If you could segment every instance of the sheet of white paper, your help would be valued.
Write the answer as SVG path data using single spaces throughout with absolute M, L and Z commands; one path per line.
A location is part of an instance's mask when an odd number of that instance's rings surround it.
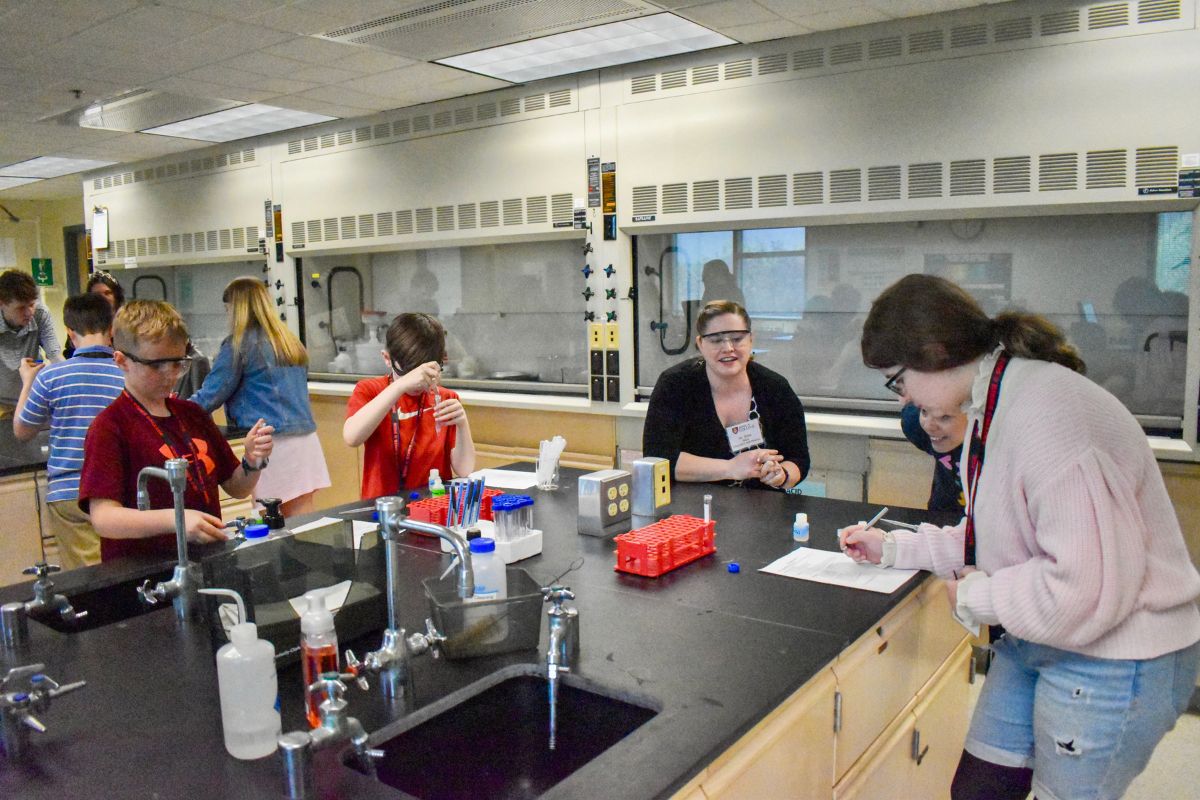
M 800 547 L 764 567 L 759 571 L 788 577 L 882 593 L 890 593 L 896 590 L 918 571 L 912 570 L 885 568 L 870 564 L 860 564 L 842 553 Z
M 353 548 L 357 550 L 361 548 L 361 543 L 362 539 L 365 535 L 374 531 L 378 530 L 379 526 L 377 522 L 355 520 L 352 521 L 353 527 Z
M 295 528 L 290 529 L 292 533 L 300 533 L 334 524 L 339 524 L 344 521 L 340 518 L 330 517 L 322 517 L 317 520 Z
M 471 474 L 471 477 L 484 477 L 487 488 L 504 489 L 513 489 L 517 490 L 533 488 L 537 485 L 537 478 L 535 472 L 528 472 L 512 470 L 490 469 L 484 469 Z
M 353 581 L 349 579 L 323 589 L 325 593 L 324 597 L 327 607 L 332 613 L 336 613 L 346 601 Z M 289 599 L 289 602 L 297 614 L 301 615 L 308 606 L 303 594 Z

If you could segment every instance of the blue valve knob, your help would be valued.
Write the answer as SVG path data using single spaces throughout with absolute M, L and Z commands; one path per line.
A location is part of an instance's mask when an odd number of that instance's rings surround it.
M 586 265 L 581 269 L 582 274 L 584 275 L 585 279 L 589 278 L 593 272 L 592 268 L 588 264 L 584 264 Z
M 614 267 L 610 264 L 603 269 L 607 277 L 611 278 L 616 271 Z

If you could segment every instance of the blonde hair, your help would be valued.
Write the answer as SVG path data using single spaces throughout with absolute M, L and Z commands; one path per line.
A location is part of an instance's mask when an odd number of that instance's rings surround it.
M 188 343 L 189 337 L 186 325 L 176 309 L 164 301 L 150 300 L 131 300 L 121 307 L 117 313 L 113 323 L 113 333 L 114 349 L 124 351 L 133 350 L 143 340 L 157 342 L 164 340 L 179 343 Z
M 233 316 L 232 347 L 235 359 L 240 356 L 242 344 L 248 331 L 255 329 L 261 330 L 274 351 L 277 363 L 283 366 L 303 366 L 308 364 L 308 354 L 302 343 L 275 315 L 266 287 L 259 279 L 251 277 L 239 277 L 230 282 L 225 289 L 222 298 L 223 302 L 230 304 Z

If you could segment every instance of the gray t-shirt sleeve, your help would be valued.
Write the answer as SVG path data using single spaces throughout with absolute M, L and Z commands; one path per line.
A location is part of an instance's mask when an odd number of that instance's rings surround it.
M 54 324 L 50 314 L 45 307 L 39 304 L 35 311 L 35 320 L 37 324 L 39 333 L 39 343 L 47 361 L 59 360 L 61 356 L 61 348 Z

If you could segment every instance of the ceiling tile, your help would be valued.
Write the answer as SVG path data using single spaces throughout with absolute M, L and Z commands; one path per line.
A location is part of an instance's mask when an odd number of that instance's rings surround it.
M 221 66 L 227 66 L 232 68 L 270 77 L 295 77 L 298 70 L 306 69 L 309 65 L 289 59 L 283 58 L 261 51 L 244 54 L 221 62 Z
M 328 102 L 310 97 L 298 95 L 282 95 L 271 98 L 268 102 L 273 105 L 299 110 L 329 115 L 345 119 L 367 115 L 373 113 L 373 109 L 355 107 L 338 103 Z
M 291 77 L 297 80 L 308 81 L 319 84 L 330 84 L 346 82 L 360 77 L 359 73 L 330 66 L 304 66 L 293 73 Z
M 876 9 L 868 6 L 860 5 L 842 9 L 801 16 L 793 20 L 815 31 L 841 29 L 886 21 L 889 17 Z
M 337 68 L 354 71 L 360 73 L 377 73 L 412 65 L 418 62 L 411 59 L 395 54 L 367 48 L 356 48 L 357 51 L 339 59 L 336 63 Z
M 160 0 L 161 4 L 191 11 L 213 15 L 235 20 L 243 20 L 288 5 L 292 0 Z
M 206 81 L 175 76 L 150 83 L 147 87 L 197 97 L 223 99 L 245 102 L 260 102 L 278 93 L 256 88 L 238 87 Z
M 315 35 L 341 27 L 339 18 L 333 14 L 287 6 L 263 13 L 253 17 L 254 22 L 280 31 L 303 35 Z
M 170 7 L 147 5 L 131 10 L 105 22 L 90 27 L 72 38 L 79 46 L 93 50 L 101 49 L 150 50 L 169 48 L 180 39 L 209 30 L 225 23 L 221 18 Z
M 377 111 L 396 107 L 396 103 L 384 96 L 357 91 L 343 84 L 335 86 L 323 86 L 296 93 L 301 97 Z
M 721 33 L 743 43 L 749 43 L 779 39 L 803 35 L 812 31 L 797 23 L 777 19 L 775 22 L 749 24 L 723 27 Z
M 329 64 L 336 66 L 336 61 L 355 54 L 361 49 L 357 46 L 303 36 L 280 44 L 265 48 L 265 52 L 278 56 L 317 65 Z
M 139 6 L 139 0 L 54 0 L 54 14 L 62 16 L 87 20 L 91 24 L 119 15 Z M 28 4 L 45 7 L 46 3 L 34 1 Z
M 229 23 L 196 35 L 177 43 L 173 48 L 184 52 L 192 51 L 211 54 L 211 58 L 208 63 L 213 63 L 255 51 L 294 38 L 292 34 L 282 32 L 259 25 L 250 25 L 235 23 Z
M 725 26 L 778 22 L 779 16 L 756 3 L 745 0 L 720 0 L 699 5 L 680 10 L 679 15 L 705 26 L 723 31 Z

